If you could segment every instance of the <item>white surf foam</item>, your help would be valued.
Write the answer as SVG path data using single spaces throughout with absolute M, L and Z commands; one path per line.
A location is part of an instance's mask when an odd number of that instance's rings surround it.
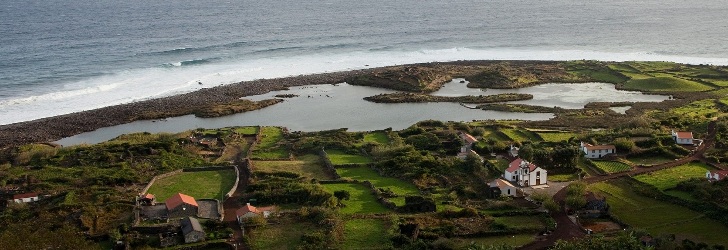
M 413 51 L 365 51 L 337 54 L 318 54 L 246 60 L 234 62 L 194 65 L 187 67 L 170 67 L 143 69 L 120 72 L 111 76 L 105 76 L 67 85 L 66 89 L 47 94 L 23 97 L 0 101 L 0 124 L 8 124 L 136 101 L 188 92 L 203 88 L 249 80 L 339 71 L 424 62 L 466 60 L 579 60 L 583 59 L 613 61 L 669 61 L 692 64 L 728 65 L 728 58 L 711 58 L 665 55 L 641 52 L 619 53 L 595 51 L 571 50 L 486 49 L 451 48 Z

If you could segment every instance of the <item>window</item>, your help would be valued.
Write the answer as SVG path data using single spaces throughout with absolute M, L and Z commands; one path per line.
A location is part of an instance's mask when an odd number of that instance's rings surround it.
M 507 191 L 507 194 L 511 195 L 509 194 L 511 194 L 511 190 L 509 188 Z
M 596 153 L 596 150 L 592 150 L 592 153 Z
M 512 176 L 512 180 L 515 180 L 516 178 L 516 176 Z
M 536 179 L 539 179 L 540 177 L 540 171 L 537 171 L 536 174 Z

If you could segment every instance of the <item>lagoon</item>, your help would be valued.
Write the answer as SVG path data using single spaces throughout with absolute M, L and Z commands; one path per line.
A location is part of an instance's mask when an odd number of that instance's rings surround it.
M 256 125 L 267 126 L 283 126 L 293 131 L 315 131 L 344 128 L 354 131 L 367 131 L 390 128 L 397 130 L 406 128 L 417 122 L 430 119 L 446 121 L 465 121 L 497 119 L 544 120 L 554 117 L 552 113 L 519 113 L 470 109 L 455 103 L 406 103 L 392 104 L 374 103 L 363 100 L 364 97 L 395 91 L 385 89 L 340 83 L 335 85 L 313 85 L 290 88 L 289 90 L 275 91 L 262 95 L 245 97 L 245 99 L 256 100 L 268 99 L 280 94 L 296 94 L 298 97 L 286 98 L 284 102 L 260 110 L 214 118 L 200 118 L 190 115 L 157 120 L 146 120 L 108 127 L 62 139 L 56 142 L 64 146 L 99 143 L 127 133 L 144 132 L 156 133 L 161 132 L 175 133 L 198 128 L 215 128 Z M 544 106 L 557 106 L 565 108 L 582 108 L 586 103 L 596 101 L 644 101 L 657 102 L 668 99 L 668 96 L 648 95 L 637 92 L 616 90 L 612 84 L 600 83 L 569 84 L 553 83 L 518 89 L 472 89 L 465 87 L 466 83 L 461 83 L 461 79 L 455 79 L 432 94 L 448 96 L 508 93 L 528 93 L 534 96 L 533 100 L 512 102 Z

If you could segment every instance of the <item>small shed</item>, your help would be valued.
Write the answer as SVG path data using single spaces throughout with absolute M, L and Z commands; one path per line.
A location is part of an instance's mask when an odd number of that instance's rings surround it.
M 185 217 L 180 221 L 181 228 L 185 243 L 192 243 L 202 241 L 205 239 L 205 233 L 201 225 L 198 220 L 192 217 Z
M 22 193 L 24 194 L 19 194 L 13 195 L 13 197 L 12 201 L 16 203 L 25 203 L 38 201 L 39 199 L 38 193 Z

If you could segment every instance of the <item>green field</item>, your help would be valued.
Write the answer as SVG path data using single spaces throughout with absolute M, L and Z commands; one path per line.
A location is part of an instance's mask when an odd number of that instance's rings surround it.
M 258 133 L 259 127 L 251 126 L 247 126 L 249 127 L 240 127 L 234 128 L 234 132 L 239 134 L 246 135 L 255 135 Z
M 326 150 L 328 157 L 332 164 L 336 165 L 351 164 L 364 164 L 372 162 L 371 158 L 364 156 L 352 154 L 349 154 L 343 151 L 339 150 Z
M 371 192 L 371 190 L 362 184 L 354 183 L 341 183 L 339 184 L 322 184 L 323 188 L 328 192 L 333 194 L 335 191 L 342 190 L 348 191 L 350 194 L 350 199 L 342 201 L 345 207 L 340 208 L 340 212 L 344 214 L 369 213 L 385 213 L 391 211 L 378 202 L 376 197 Z
M 645 91 L 702 91 L 711 90 L 712 88 L 697 82 L 682 79 L 674 77 L 656 77 L 652 78 L 639 79 L 635 78 L 631 80 L 627 81 L 624 85 L 625 88 Z
M 723 236 L 728 231 L 728 227 L 708 219 L 704 218 L 704 215 L 684 207 L 675 205 L 639 195 L 631 191 L 630 185 L 622 181 L 612 181 L 593 184 L 589 186 L 590 190 L 597 192 L 606 197 L 608 203 L 611 207 L 610 211 L 618 218 L 631 226 L 643 229 L 653 234 L 674 233 L 681 238 L 687 238 L 696 241 L 705 241 L 711 244 L 724 244 L 728 243 L 728 239 Z M 704 225 L 699 229 L 694 228 L 696 225 Z
M 261 140 L 255 147 L 252 154 L 252 158 L 257 159 L 283 159 L 289 157 L 289 153 L 285 145 L 281 145 L 279 144 L 283 138 L 283 132 L 281 128 L 277 127 L 263 127 L 261 133 Z
M 615 173 L 619 172 L 630 171 L 631 167 L 625 163 L 612 161 L 592 161 L 596 167 L 607 173 Z
M 253 171 L 271 173 L 271 172 L 282 171 L 292 172 L 311 179 L 326 180 L 331 178 L 324 170 L 321 164 L 319 156 L 313 155 L 305 155 L 298 157 L 294 160 L 286 161 L 253 161 Z
M 693 178 L 704 178 L 707 171 L 711 169 L 709 166 L 701 163 L 690 163 L 672 168 L 665 169 L 641 175 L 634 176 L 634 178 L 641 182 L 649 184 L 656 187 L 661 190 L 664 190 L 676 187 L 678 183 Z
M 279 249 L 297 249 L 297 246 L 301 245 L 301 236 L 305 233 L 311 231 L 311 228 L 315 228 L 317 226 L 311 223 L 291 222 L 286 221 L 285 223 L 272 224 L 250 230 L 250 233 L 247 235 L 248 239 L 248 246 L 252 249 L 256 250 Z
M 553 142 L 567 141 L 571 138 L 576 136 L 576 134 L 575 133 L 563 132 L 538 132 L 538 134 L 544 141 Z
M 488 136 L 483 136 L 483 139 L 490 139 L 494 141 L 511 141 L 512 139 L 507 135 L 501 131 L 494 131 L 494 132 L 487 135 Z M 485 143 L 485 142 L 481 140 L 477 143 Z
M 527 141 L 540 141 L 540 138 L 537 137 L 529 132 L 525 132 L 518 129 L 503 129 L 500 131 L 511 139 L 511 140 L 520 142 Z
M 705 79 L 706 81 L 722 87 L 728 87 L 728 80 L 717 80 Z
M 501 223 L 510 227 L 520 229 L 526 229 L 524 230 L 533 229 L 543 229 L 545 226 L 540 218 L 536 216 L 508 216 L 506 217 L 494 217 L 495 222 Z
M 510 235 L 496 236 L 477 238 L 463 238 L 455 239 L 455 241 L 460 248 L 464 249 L 472 243 L 473 244 L 487 246 L 499 246 L 503 244 L 514 247 L 517 247 L 525 245 L 535 240 L 535 236 L 532 234 L 519 234 L 515 235 Z
M 223 195 L 229 191 L 234 184 L 236 176 L 234 170 L 228 170 L 207 171 L 193 172 L 185 172 L 157 180 L 150 188 L 147 193 L 154 194 L 159 202 L 163 202 L 168 198 L 177 193 L 182 193 L 191 196 L 196 199 L 206 198 L 221 199 Z
M 642 165 L 647 165 L 645 166 L 660 164 L 672 161 L 674 161 L 674 159 L 662 156 L 653 156 L 651 157 L 632 157 L 628 158 L 629 161 L 635 164 Z
M 670 112 L 675 114 L 683 118 L 690 118 L 700 120 L 706 120 L 712 117 L 717 116 L 720 112 L 715 103 L 713 99 L 707 99 L 705 100 L 695 101 L 687 105 L 680 107 L 671 109 Z
M 378 131 L 380 132 L 374 132 L 365 134 L 364 137 L 364 142 L 373 142 L 383 144 L 387 144 L 391 141 L 390 140 L 387 134 L 384 132 Z
M 392 244 L 387 233 L 386 223 L 381 220 L 375 219 L 352 219 L 346 221 L 344 234 L 345 239 L 342 245 L 342 249 L 391 249 Z
M 419 191 L 414 184 L 406 182 L 402 180 L 394 178 L 380 176 L 377 172 L 366 166 L 361 167 L 345 168 L 337 168 L 336 171 L 342 178 L 349 178 L 362 181 L 367 180 L 371 182 L 377 188 L 389 189 L 401 197 L 391 198 L 390 200 L 394 202 L 399 206 L 404 205 L 404 195 L 418 195 Z

